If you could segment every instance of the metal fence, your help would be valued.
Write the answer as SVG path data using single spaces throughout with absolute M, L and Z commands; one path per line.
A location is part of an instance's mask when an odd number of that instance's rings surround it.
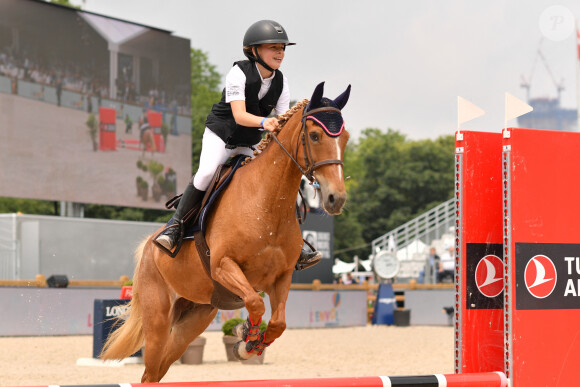
M 442 238 L 444 234 L 448 234 L 455 225 L 456 216 L 455 211 L 455 199 L 450 199 L 416 218 L 404 224 L 376 239 L 372 241 L 372 254 L 384 250 L 396 252 L 397 256 L 400 260 L 409 260 L 416 259 L 423 255 L 425 246 L 429 246 L 433 242 Z
M 16 214 L 11 214 L 0 217 L 0 278 L 5 279 L 11 279 L 13 280 L 18 279 L 19 275 L 18 268 L 19 259 L 17 246 L 16 227 Z
M 32 280 L 38 273 L 47 277 L 57 274 L 67 275 L 70 280 L 118 280 L 121 275 L 132 276 L 134 269 L 134 251 L 142 240 L 157 230 L 162 224 L 158 223 L 94 219 L 14 214 L 0 214 L 0 280 Z

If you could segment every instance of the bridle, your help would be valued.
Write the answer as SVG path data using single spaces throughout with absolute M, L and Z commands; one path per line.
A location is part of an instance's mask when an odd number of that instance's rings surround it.
M 293 156 L 282 144 L 278 139 L 275 133 L 270 133 L 281 148 L 295 164 L 303 175 L 308 179 L 311 184 L 315 184 L 316 180 L 313 174 L 315 169 L 328 164 L 336 164 L 343 165 L 343 160 L 332 159 L 316 162 L 313 160 L 306 120 L 310 115 L 321 112 L 336 112 L 341 114 L 341 110 L 333 107 L 327 106 L 329 107 L 321 107 L 306 111 L 306 107 L 303 111 L 303 114 L 301 120 L 302 127 L 301 128 L 301 134 L 298 138 L 296 148 L 296 155 Z M 302 146 L 304 149 L 304 162 L 305 166 L 300 165 L 297 159 L 299 144 L 300 140 L 302 142 Z

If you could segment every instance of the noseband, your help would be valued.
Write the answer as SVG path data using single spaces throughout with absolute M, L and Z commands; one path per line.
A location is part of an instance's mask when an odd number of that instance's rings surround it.
M 313 174 L 314 170 L 324 165 L 331 164 L 336 164 L 343 165 L 343 161 L 335 159 L 324 160 L 319 162 L 314 162 L 312 155 L 306 122 L 307 117 L 313 114 L 321 112 L 336 112 L 341 114 L 341 110 L 333 107 L 322 107 L 307 111 L 304 109 L 301 121 L 301 134 L 298 138 L 296 148 L 296 155 L 294 156 L 284 147 L 278 139 L 275 133 L 271 133 L 275 140 L 282 149 L 296 165 L 302 174 L 304 176 L 309 180 L 312 185 L 316 180 Z M 301 166 L 296 159 L 298 153 L 299 141 L 301 141 L 304 149 L 304 159 L 305 167 Z

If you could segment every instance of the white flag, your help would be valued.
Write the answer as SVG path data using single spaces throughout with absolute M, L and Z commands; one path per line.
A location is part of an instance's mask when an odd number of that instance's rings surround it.
M 471 120 L 481 116 L 485 114 L 484 110 L 475 105 L 467 100 L 463 98 L 458 96 L 457 103 L 457 110 L 458 114 L 457 119 L 458 122 L 457 127 L 459 128 L 462 123 L 467 122 Z
M 525 114 L 532 111 L 533 109 L 531 106 L 524 102 L 507 92 L 505 94 L 505 122 L 507 125 L 507 121 Z

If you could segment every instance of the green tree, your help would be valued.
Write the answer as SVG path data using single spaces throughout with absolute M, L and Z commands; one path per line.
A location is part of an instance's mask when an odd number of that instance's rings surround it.
M 358 221 L 355 215 L 347 207 L 340 216 L 334 216 L 334 256 L 337 257 L 346 262 L 352 262 L 352 258 L 356 255 L 363 257 L 367 255 L 369 249 L 362 236 L 363 227 Z
M 81 6 L 76 6 L 72 4 L 69 0 L 46 0 L 47 2 L 60 5 L 66 6 L 71 8 L 80 9 L 81 9 Z
M 452 197 L 454 188 L 453 160 L 454 144 L 453 136 L 443 136 L 433 140 L 425 140 L 411 141 L 398 131 L 389 130 L 385 133 L 377 129 L 365 129 L 357 143 L 349 146 L 345 162 L 345 174 L 351 177 L 347 184 L 348 199 L 347 206 L 347 216 L 354 219 L 337 220 L 335 227 L 335 235 L 348 235 L 352 237 L 358 233 L 368 246 L 355 251 L 361 258 L 370 253 L 368 245 L 375 238 L 391 230 L 442 202 Z M 347 248 L 343 243 L 335 238 L 335 249 L 339 252 Z M 342 254 L 352 256 L 353 252 L 346 253 Z M 361 245 L 357 243 L 353 247 Z
M 360 180 L 355 177 L 361 175 L 360 171 L 362 167 L 360 160 L 357 154 L 357 147 L 352 141 L 347 144 L 344 159 L 345 184 L 347 191 L 347 201 L 342 213 L 338 216 L 334 216 L 334 255 L 344 261 L 351 262 L 354 255 L 364 256 L 366 250 L 368 249 L 362 236 L 363 228 L 357 218 L 357 214 L 356 207 L 351 199 L 351 193 L 355 192 Z
M 216 70 L 215 65 L 209 63 L 207 54 L 200 50 L 191 48 L 191 92 L 192 114 L 192 170 L 196 171 L 198 168 L 202 144 L 202 138 L 205 127 L 205 121 L 214 103 L 218 102 L 221 97 L 221 91 L 219 87 L 221 80 L 221 76 Z
M 87 204 L 85 207 L 85 217 L 92 218 L 118 220 L 143 221 L 146 222 L 161 222 L 166 223 L 173 214 L 164 210 L 146 209 L 130 207 L 114 206 L 91 204 Z
M 0 213 L 22 213 L 27 214 L 50 215 L 58 215 L 59 212 L 57 203 L 52 201 L 36 200 L 24 199 L 16 198 L 0 197 Z

